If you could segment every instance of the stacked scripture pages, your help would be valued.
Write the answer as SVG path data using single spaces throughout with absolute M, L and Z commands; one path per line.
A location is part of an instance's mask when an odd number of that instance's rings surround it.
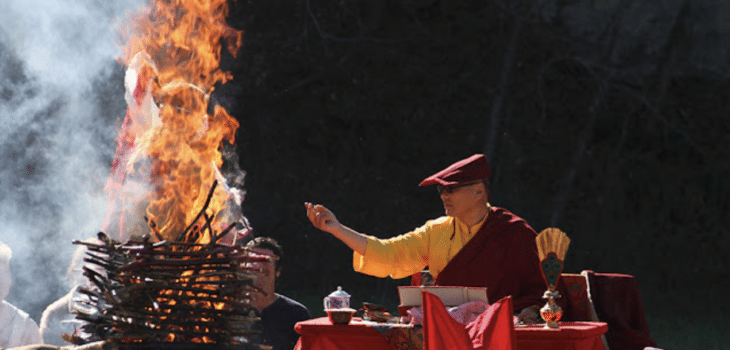
M 480 287 L 461 287 L 439 286 L 398 286 L 400 302 L 400 307 L 414 307 L 421 306 L 422 298 L 421 291 L 425 290 L 439 297 L 446 306 L 457 306 L 468 302 L 479 301 L 488 302 L 487 295 L 487 289 Z

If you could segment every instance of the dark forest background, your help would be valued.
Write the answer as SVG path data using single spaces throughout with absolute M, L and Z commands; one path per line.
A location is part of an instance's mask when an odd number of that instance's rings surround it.
M 379 237 L 401 235 L 444 213 L 435 189 L 416 186 L 425 177 L 472 153 L 486 153 L 492 169 L 492 204 L 508 209 L 527 220 L 536 231 L 557 226 L 572 238 L 565 270 L 625 273 L 636 277 L 654 338 L 663 349 L 724 349 L 730 342 L 728 291 L 730 272 L 730 181 L 730 5 L 719 0 L 265 0 L 230 0 L 229 24 L 243 31 L 243 46 L 235 57 L 223 52 L 222 68 L 231 72 L 235 79 L 217 88 L 212 97 L 240 121 L 235 150 L 227 159 L 226 168 L 246 170 L 244 211 L 258 235 L 275 237 L 286 249 L 279 291 L 305 303 L 316 317 L 322 315 L 322 298 L 340 286 L 353 295 L 354 306 L 366 301 L 387 305 L 393 313 L 398 302 L 396 286 L 410 282 L 365 276 L 352 271 L 352 252 L 334 237 L 313 228 L 305 216 L 304 201 L 326 204 L 349 227 Z M 83 17 L 74 5 L 35 14 L 33 20 L 23 21 L 21 1 L 9 2 L 8 26 L 0 26 L 0 108 L 2 114 L 0 172 L 0 239 L 13 246 L 13 285 L 8 300 L 38 320 L 43 309 L 68 291 L 65 274 L 74 246 L 70 241 L 96 233 L 95 214 L 105 212 L 105 201 L 90 192 L 102 189 L 114 156 L 118 123 L 124 115 L 124 68 L 105 55 L 106 36 L 83 35 L 105 30 L 88 24 L 104 23 L 122 10 L 124 3 L 87 0 L 78 3 L 92 10 Z
M 730 244 L 728 209 L 730 83 L 727 78 L 725 27 L 707 2 L 676 1 L 652 8 L 650 2 L 587 2 L 543 1 L 381 0 L 301 1 L 242 1 L 232 4 L 231 25 L 244 30 L 244 45 L 237 57 L 224 59 L 224 68 L 232 71 L 235 80 L 217 89 L 217 100 L 242 122 L 236 139 L 240 165 L 246 172 L 244 211 L 258 235 L 272 236 L 283 244 L 286 254 L 280 292 L 306 301 L 315 315 L 322 314 L 320 300 L 340 284 L 355 300 L 397 305 L 396 286 L 409 283 L 360 275 L 352 271 L 351 250 L 334 238 L 310 226 L 303 205 L 306 200 L 328 206 L 348 227 L 383 238 L 406 232 L 443 213 L 435 189 L 416 187 L 423 178 L 472 153 L 486 153 L 492 169 L 492 204 L 507 208 L 526 219 L 538 232 L 547 227 L 558 227 L 572 238 L 565 271 L 623 272 L 636 276 L 652 328 L 672 327 L 676 319 L 682 329 L 693 328 L 697 319 L 725 320 Z M 728 331 L 719 331 L 714 337 L 726 337 Z

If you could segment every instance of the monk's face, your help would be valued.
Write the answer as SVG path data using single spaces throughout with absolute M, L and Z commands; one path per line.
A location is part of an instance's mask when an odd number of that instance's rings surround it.
M 482 181 L 478 181 L 460 186 L 444 187 L 439 189 L 441 199 L 443 203 L 446 215 L 459 218 L 464 218 L 474 211 L 483 210 L 487 202 L 487 198 L 485 186 Z

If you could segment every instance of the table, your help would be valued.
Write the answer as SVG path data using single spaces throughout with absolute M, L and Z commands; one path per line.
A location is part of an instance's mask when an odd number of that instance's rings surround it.
M 399 349 L 418 350 L 423 349 L 423 338 L 422 327 L 414 327 L 407 325 L 380 325 L 374 322 L 364 321 L 356 316 L 348 325 L 333 325 L 326 316 L 296 323 L 295 329 L 301 336 L 294 350 L 310 350 L 319 349 L 326 350 L 342 349 L 361 350 L 394 349 L 389 341 L 399 343 Z M 381 332 L 388 333 L 392 336 L 384 336 Z
M 326 316 L 297 323 L 294 329 L 302 336 L 294 349 L 299 350 L 338 350 L 342 349 L 363 350 L 389 350 L 394 349 L 423 350 L 423 338 L 422 327 L 405 325 L 385 325 L 364 321 L 360 318 L 354 318 L 349 325 L 332 325 Z M 560 349 L 579 350 L 603 350 L 603 343 L 600 336 L 607 332 L 608 328 L 607 324 L 602 322 L 560 322 L 561 329 L 546 329 L 542 326 L 527 326 L 515 328 L 516 340 L 516 348 L 520 350 L 535 349 L 556 350 Z
M 516 344 L 517 349 L 566 350 L 603 350 L 604 346 L 601 336 L 608 331 L 608 327 L 606 323 L 602 322 L 560 322 L 560 329 L 547 329 L 542 325 L 527 326 L 515 328 Z

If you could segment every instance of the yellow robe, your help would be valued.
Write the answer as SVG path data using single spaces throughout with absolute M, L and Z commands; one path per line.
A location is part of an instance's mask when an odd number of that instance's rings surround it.
M 368 241 L 364 256 L 355 252 L 353 256 L 353 269 L 358 272 L 378 277 L 385 277 L 389 276 L 394 279 L 405 278 L 423 270 L 427 266 L 435 279 L 448 263 L 478 231 L 485 221 L 487 216 L 480 222 L 470 228 L 460 220 L 449 216 L 445 216 L 430 221 L 411 232 L 387 239 L 381 239 L 371 236 L 366 236 Z

